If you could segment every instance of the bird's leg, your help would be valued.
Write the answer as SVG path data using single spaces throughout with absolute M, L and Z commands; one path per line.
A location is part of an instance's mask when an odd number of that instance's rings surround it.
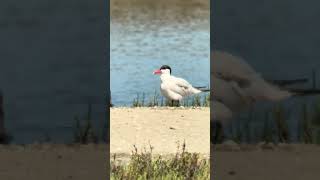
M 180 106 L 180 101 L 178 100 L 176 100 L 175 106 L 178 107 Z
M 210 121 L 210 140 L 212 144 L 219 144 L 223 142 L 224 138 L 223 127 L 221 122 L 219 121 Z
M 176 101 L 175 100 L 171 100 L 171 106 L 174 107 L 176 106 Z

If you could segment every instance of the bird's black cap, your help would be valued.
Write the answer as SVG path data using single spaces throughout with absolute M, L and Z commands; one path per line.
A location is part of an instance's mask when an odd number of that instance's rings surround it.
M 167 65 L 162 65 L 164 66 L 161 66 L 160 70 L 165 69 L 169 69 L 170 71 L 170 75 L 172 71 L 171 72 L 171 67 Z

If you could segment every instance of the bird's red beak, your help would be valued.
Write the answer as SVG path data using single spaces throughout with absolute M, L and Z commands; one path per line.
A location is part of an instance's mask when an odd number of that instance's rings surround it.
M 160 69 L 158 69 L 154 71 L 153 74 L 161 74 L 162 73 Z

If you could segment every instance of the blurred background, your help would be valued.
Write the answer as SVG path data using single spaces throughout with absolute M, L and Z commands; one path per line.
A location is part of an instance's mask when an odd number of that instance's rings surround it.
M 108 84 L 101 82 L 106 82 L 106 73 L 108 75 L 107 62 L 105 54 L 106 42 L 105 38 L 106 32 L 103 2 L 89 3 L 85 0 L 75 1 L 51 0 L 26 2 L 15 0 L 1 1 L 0 14 L 0 87 L 3 97 L 3 112 L 1 122 L 6 128 L 6 132 L 12 136 L 12 143 L 25 143 L 49 141 L 58 142 L 73 142 L 77 132 L 77 118 L 83 125 L 89 121 L 93 128 L 102 127 L 106 122 L 106 96 Z M 101 139 L 103 129 L 96 129 L 96 135 Z
M 320 14 L 318 9 L 320 2 L 315 0 L 302 1 L 292 0 L 279 1 L 273 0 L 265 1 L 243 0 L 245 1 L 230 0 L 228 1 L 212 1 L 211 11 L 212 15 L 211 26 L 211 50 L 220 50 L 242 58 L 265 79 L 280 80 L 308 79 L 308 82 L 292 86 L 292 88 L 307 89 L 316 89 L 320 86 L 318 84 L 320 65 L 319 58 L 320 38 L 319 34 L 320 26 L 317 20 L 320 18 Z M 281 142 L 289 142 L 320 143 L 319 128 L 320 100 L 318 95 L 309 95 L 311 96 L 288 98 L 290 99 L 276 103 L 258 103 L 246 111 L 236 115 L 231 122 L 224 127 L 226 137 L 237 142 L 248 143 L 254 143 L 262 141 Z M 212 58 L 213 66 L 215 60 Z

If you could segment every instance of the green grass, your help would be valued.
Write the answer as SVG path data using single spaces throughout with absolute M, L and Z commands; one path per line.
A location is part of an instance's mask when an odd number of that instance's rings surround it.
M 313 143 L 312 136 L 312 128 L 311 128 L 313 123 L 311 122 L 310 117 L 310 113 L 308 113 L 308 108 L 306 104 L 303 104 L 302 107 L 302 115 L 301 119 L 299 123 L 300 126 L 299 131 L 299 139 L 301 142 L 308 143 Z M 316 116 L 316 114 L 314 114 L 313 117 L 314 119 Z
M 258 116 L 263 118 L 261 121 L 256 119 L 256 117 L 251 114 L 245 119 L 240 119 L 241 122 L 237 124 L 232 124 L 237 128 L 231 128 L 231 139 L 237 143 L 243 143 L 242 139 L 246 139 L 250 143 L 264 142 L 277 144 L 278 143 L 291 143 L 290 137 L 291 133 L 289 127 L 290 120 L 289 120 L 290 108 L 288 111 L 285 109 L 285 105 L 277 104 L 274 107 L 268 110 L 264 111 L 264 117 Z M 299 143 L 314 144 L 320 144 L 320 99 L 319 99 L 312 103 L 301 103 L 301 113 L 298 118 L 299 118 L 298 133 L 298 139 Z
M 190 153 L 185 151 L 185 143 L 184 143 L 181 151 L 178 151 L 173 157 L 169 158 L 165 158 L 160 155 L 153 155 L 152 151 L 154 147 L 150 146 L 149 152 L 145 150 L 139 153 L 135 145 L 130 159 L 128 163 L 122 164 L 117 161 L 117 157 L 118 156 L 114 155 L 110 163 L 111 171 L 111 180 L 129 180 L 133 179 L 138 180 L 147 180 L 151 179 L 158 180 L 191 180 L 195 179 L 200 180 L 206 180 L 210 179 L 210 164 L 208 159 L 201 159 L 199 154 L 195 153 Z
M 284 143 L 288 143 L 289 141 L 289 128 L 286 119 L 285 110 L 283 106 L 281 105 L 277 105 L 273 108 L 272 112 L 277 130 L 277 134 L 279 142 Z
M 92 110 L 91 104 L 88 104 L 88 108 L 86 117 L 84 121 L 84 123 L 80 120 L 78 116 L 75 116 L 74 138 L 74 143 L 79 143 L 83 144 L 92 143 L 98 143 L 99 140 L 95 129 L 93 128 L 91 116 Z
M 188 107 L 209 107 L 210 105 L 210 95 L 209 93 L 203 96 L 201 96 L 197 95 L 188 97 L 183 100 L 182 100 L 180 104 L 179 103 L 178 101 L 173 101 L 167 100 L 161 96 L 155 91 L 153 95 L 148 98 L 146 97 L 145 93 L 139 94 L 137 94 L 136 98 L 134 98 L 132 103 L 132 107 L 151 107 L 158 106 L 163 107 L 161 106 L 177 107 L 181 106 Z

